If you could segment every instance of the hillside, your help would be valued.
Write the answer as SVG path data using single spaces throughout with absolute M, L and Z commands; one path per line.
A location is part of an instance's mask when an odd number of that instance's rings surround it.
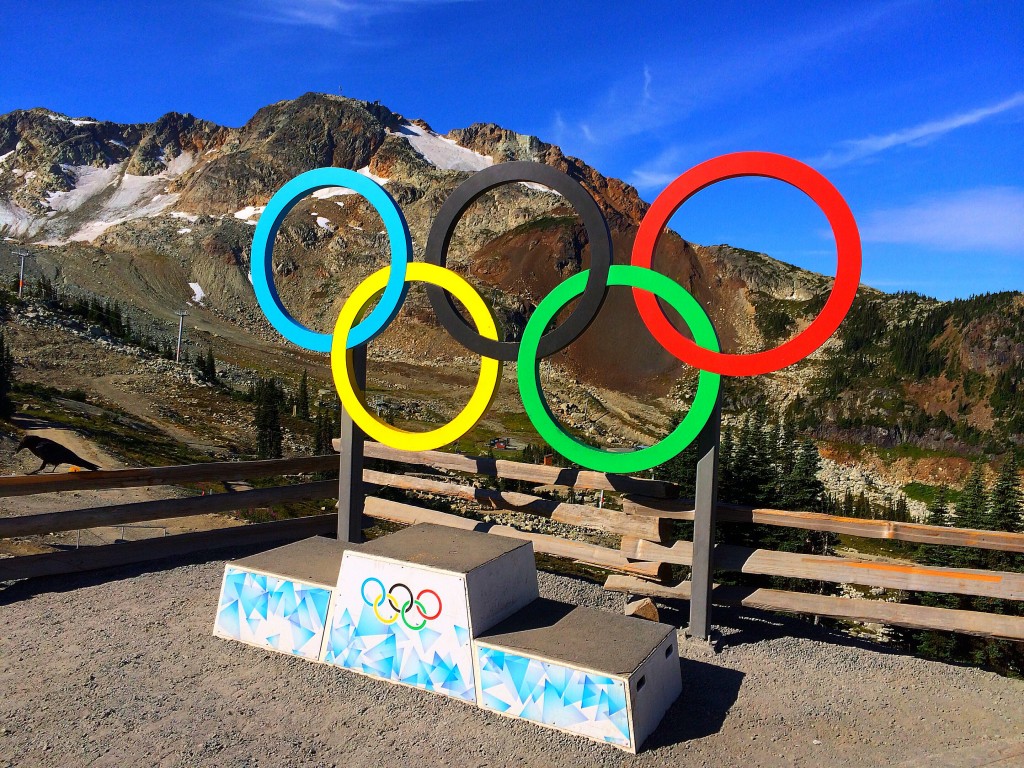
M 595 196 L 610 224 L 617 263 L 625 263 L 646 205 L 631 186 L 606 176 L 551 144 L 483 122 L 439 136 L 422 120 L 408 120 L 381 105 L 318 93 L 263 107 L 241 128 L 229 128 L 175 112 L 147 124 L 120 124 L 33 109 L 0 116 L 0 262 L 15 269 L 14 249 L 28 249 L 30 278 L 46 277 L 60 292 L 116 300 L 137 323 L 171 334 L 173 311 L 189 303 L 189 341 L 197 351 L 216 346 L 219 357 L 245 369 L 291 376 L 307 365 L 327 384 L 324 359 L 287 349 L 262 318 L 247 278 L 252 229 L 267 199 L 289 178 L 317 166 L 349 167 L 383 182 L 409 220 L 418 260 L 434 215 L 448 193 L 474 170 L 509 160 L 538 160 L 571 174 Z M 1018 291 L 947 303 L 912 294 L 887 294 L 865 287 L 840 333 L 809 360 L 779 374 L 727 382 L 727 413 L 736 414 L 762 401 L 788 412 L 802 428 L 836 444 L 840 453 L 865 445 L 886 449 L 906 446 L 949 454 L 999 453 L 1024 443 L 1024 297 Z M 686 401 L 694 373 L 663 351 L 642 328 L 627 291 L 615 290 L 591 331 L 554 360 L 554 399 L 568 422 L 600 438 L 630 442 L 655 439 Z M 560 196 L 528 185 L 510 185 L 490 193 L 472 206 L 458 226 L 448 264 L 468 275 L 495 305 L 507 333 L 516 336 L 538 299 L 565 276 L 588 266 L 590 248 L 581 222 Z M 805 327 L 823 303 L 832 280 L 759 254 L 722 245 L 700 247 L 671 232 L 660 247 L 656 265 L 689 289 L 709 311 L 727 352 L 751 351 L 777 343 Z M 358 196 L 325 189 L 296 206 L 278 236 L 275 260 L 279 290 L 293 314 L 313 327 L 327 331 L 351 288 L 388 259 L 377 216 Z M 444 416 L 446 392 L 423 392 L 415 368 L 472 359 L 438 327 L 421 290 L 413 290 L 401 321 L 371 352 L 386 363 L 378 381 L 382 390 L 405 376 L 406 393 L 391 391 L 401 408 L 425 409 L 409 399 L 441 398 L 433 410 Z

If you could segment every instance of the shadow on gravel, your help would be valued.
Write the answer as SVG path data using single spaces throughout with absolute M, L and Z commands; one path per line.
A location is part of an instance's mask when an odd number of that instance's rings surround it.
M 898 649 L 867 639 L 858 639 L 831 627 L 826 623 L 815 625 L 805 618 L 754 609 L 723 606 L 714 606 L 712 622 L 715 630 L 713 644 L 716 651 L 729 647 L 737 647 L 787 637 L 804 639 L 884 653 L 899 653 Z M 663 603 L 659 601 L 661 621 L 685 628 L 688 624 L 689 603 L 685 601 L 674 601 Z
M 720 731 L 729 711 L 737 699 L 745 674 L 740 671 L 689 659 L 681 659 L 682 693 L 669 710 L 659 726 L 643 746 L 644 751 L 713 735 Z

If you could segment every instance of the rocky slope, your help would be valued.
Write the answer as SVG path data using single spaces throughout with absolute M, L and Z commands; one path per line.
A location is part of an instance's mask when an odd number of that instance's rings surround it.
M 36 257 L 29 269 L 44 272 L 67 290 L 107 296 L 151 315 L 166 314 L 202 293 L 203 330 L 212 337 L 241 332 L 266 342 L 276 339 L 255 304 L 247 274 L 253 227 L 270 196 L 287 180 L 310 168 L 333 165 L 354 169 L 381 182 L 401 205 L 412 232 L 416 259 L 421 257 L 433 217 L 449 192 L 474 171 L 508 160 L 532 160 L 552 165 L 580 181 L 596 198 L 610 224 L 617 262 L 626 262 L 646 204 L 632 187 L 564 154 L 555 146 L 484 122 L 440 136 L 421 120 L 409 120 L 380 105 L 320 93 L 263 107 L 241 128 L 222 127 L 189 115 L 170 113 L 153 123 L 125 125 L 31 109 L 0 115 L 0 256 L 26 244 Z M 864 287 L 855 312 L 840 334 L 809 361 L 776 375 L 727 384 L 727 407 L 735 411 L 766 398 L 824 437 L 888 445 L 908 441 L 943 449 L 1001 449 L 1021 439 L 1024 397 L 1017 384 L 1024 361 L 1024 300 L 1019 293 L 992 300 L 944 304 L 914 295 L 887 295 Z M 553 285 L 589 264 L 589 239 L 577 216 L 560 196 L 528 184 L 501 187 L 477 201 L 458 224 L 448 262 L 482 288 L 511 337 L 520 332 L 534 305 Z M 693 245 L 670 231 L 660 245 L 657 266 L 689 289 L 709 311 L 726 351 L 743 352 L 772 345 L 805 327 L 819 309 L 832 280 L 748 251 Z M 329 188 L 309 197 L 293 210 L 278 236 L 275 257 L 278 288 L 294 315 L 313 327 L 326 331 L 352 287 L 389 259 L 378 215 L 358 196 Z M 615 290 L 591 331 L 553 361 L 564 375 L 598 389 L 625 390 L 681 404 L 694 373 L 664 352 L 642 328 L 627 290 Z M 387 332 L 382 345 L 414 362 L 424 348 L 462 354 L 437 325 L 421 291 L 413 290 L 403 316 L 406 329 Z

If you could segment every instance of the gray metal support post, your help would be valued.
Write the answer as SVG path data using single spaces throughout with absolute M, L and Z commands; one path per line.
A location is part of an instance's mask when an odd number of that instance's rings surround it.
M 710 640 L 711 624 L 711 595 L 714 571 L 714 550 L 717 500 L 718 462 L 721 427 L 721 398 L 715 404 L 713 413 L 698 437 L 698 451 L 691 582 L 690 621 L 687 635 L 704 640 Z
M 341 408 L 341 434 L 337 540 L 358 543 L 362 541 L 362 522 L 364 503 L 363 473 L 365 436 L 362 430 L 354 423 L 346 410 Z M 366 345 L 361 345 L 353 349 L 352 364 L 356 382 L 361 389 L 366 389 Z
M 183 319 L 189 314 L 183 310 L 179 310 L 175 313 L 179 318 L 179 326 L 177 340 L 175 362 L 180 362 L 180 356 L 183 332 Z
M 20 258 L 19 276 L 18 295 L 19 299 L 23 297 L 23 296 L 25 265 L 25 259 L 29 254 L 22 252 L 17 252 L 17 254 Z

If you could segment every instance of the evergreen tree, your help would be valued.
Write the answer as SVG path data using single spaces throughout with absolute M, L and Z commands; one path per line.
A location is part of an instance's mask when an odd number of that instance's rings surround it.
M 658 477 L 665 479 L 683 488 L 683 494 L 687 496 L 694 494 L 696 482 L 696 474 L 698 454 L 696 439 L 680 453 L 659 467 Z M 677 413 L 674 418 L 672 429 L 677 428 L 683 417 L 682 413 Z
M 950 526 L 950 521 L 949 510 L 947 506 L 948 490 L 947 486 L 943 485 L 938 489 L 932 502 L 928 507 L 926 521 L 928 525 L 939 526 Z
M 847 489 L 844 495 L 840 513 L 842 516 L 849 517 L 854 517 L 855 513 L 854 498 L 851 490 Z
M 825 494 L 822 482 L 818 479 L 817 474 L 820 469 L 820 456 L 816 447 L 811 441 L 805 440 L 799 446 L 790 473 L 782 479 L 779 501 L 782 508 L 797 511 L 820 511 Z
M 1007 456 L 991 490 L 988 504 L 986 529 L 1016 533 L 1024 531 L 1024 519 L 1022 519 L 1022 492 L 1019 481 L 1016 458 L 1011 450 Z
M 14 413 L 14 404 L 11 398 L 11 393 L 15 379 L 13 356 L 2 331 L 0 331 L 0 418 L 8 418 Z
M 337 427 L 330 414 L 319 408 L 316 416 L 314 432 L 315 453 L 318 455 L 326 455 L 334 452 L 332 441 L 337 435 Z
M 957 526 L 963 528 L 984 529 L 986 524 L 986 497 L 981 460 L 975 463 L 962 491 L 956 506 Z
M 733 475 L 732 468 L 735 449 L 733 430 L 731 426 L 724 429 L 720 445 L 719 460 L 719 483 L 720 489 L 730 489 L 734 487 L 735 479 Z M 721 491 L 723 500 L 725 499 L 726 491 Z
M 310 416 L 308 386 L 308 373 L 304 368 L 300 381 L 296 398 L 297 414 L 298 418 L 309 421 Z
M 262 458 L 280 458 L 282 454 L 282 441 L 283 437 L 280 421 L 279 409 L 280 403 L 280 394 L 275 383 L 272 379 L 261 379 L 255 388 L 254 424 L 257 434 L 257 457 Z
M 986 511 L 986 492 L 982 469 L 982 464 L 980 459 L 974 466 L 966 482 L 956 505 L 957 527 L 976 529 L 984 529 L 988 521 Z M 985 568 L 986 555 L 984 551 L 964 547 L 957 549 L 953 557 L 953 564 L 959 567 L 970 568 Z
M 871 505 L 865 493 L 862 489 L 857 498 L 855 505 L 855 517 L 866 519 L 872 518 L 872 512 Z
M 217 382 L 216 363 L 212 349 L 212 347 L 208 347 L 205 357 L 201 359 L 201 365 L 200 370 L 204 378 L 208 381 L 213 382 Z

